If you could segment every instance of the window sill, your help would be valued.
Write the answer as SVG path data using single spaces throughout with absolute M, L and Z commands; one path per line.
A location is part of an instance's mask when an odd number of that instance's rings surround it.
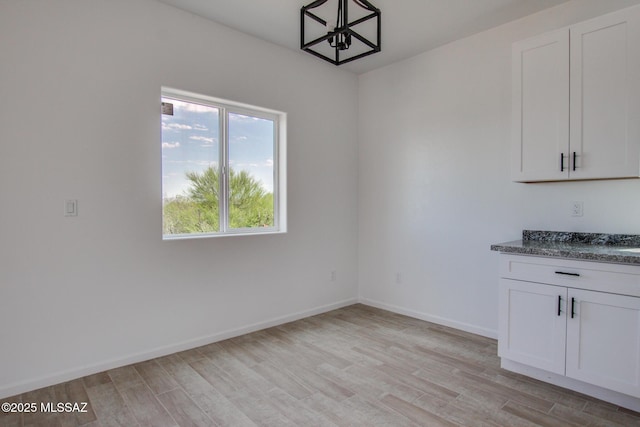
M 163 235 L 163 241 L 184 240 L 199 239 L 214 238 L 227 237 L 250 236 L 270 235 L 279 234 L 286 234 L 286 230 L 280 230 L 271 229 L 263 231 L 242 231 L 222 233 L 213 233 L 191 234 L 169 235 Z

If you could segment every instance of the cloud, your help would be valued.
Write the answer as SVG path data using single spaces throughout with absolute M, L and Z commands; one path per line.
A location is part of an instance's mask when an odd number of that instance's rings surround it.
M 256 163 L 247 163 L 245 162 L 235 163 L 232 161 L 230 161 L 230 164 L 234 163 L 234 166 L 236 166 L 242 169 L 251 168 L 257 168 L 261 166 L 260 164 Z
M 180 147 L 180 143 L 178 142 L 170 143 L 172 142 L 165 142 L 163 143 L 162 144 L 162 148 L 171 149 Z
M 232 121 L 242 122 L 244 121 L 248 121 L 252 118 L 249 116 L 243 115 L 235 113 L 230 113 L 229 116 L 229 120 Z
M 247 136 L 234 136 L 230 141 L 231 144 L 237 144 L 243 141 L 249 140 Z
M 266 121 L 269 122 L 273 120 L 271 120 L 258 117 L 251 116 L 234 113 L 230 113 L 229 116 L 229 121 L 240 122 L 262 121 Z
M 211 138 L 202 136 L 190 136 L 189 139 L 197 141 L 201 141 L 209 143 L 209 144 L 213 144 L 215 142 L 215 138 Z
M 194 129 L 189 125 L 188 125 L 177 123 L 167 123 L 163 122 L 162 125 L 162 130 L 189 130 Z
M 179 108 L 186 111 L 190 112 L 203 113 L 207 112 L 210 113 L 218 113 L 218 108 L 210 106 L 203 105 L 192 103 L 183 102 L 179 102 Z
M 203 125 L 199 124 L 195 124 L 194 127 L 195 130 L 202 131 L 208 131 L 209 129 L 209 128 Z
M 273 159 L 267 159 L 263 162 L 259 163 L 242 163 L 238 165 L 246 166 L 254 168 L 271 168 L 275 165 Z
M 217 162 L 209 161 L 203 160 L 205 161 L 195 160 L 174 160 L 170 161 L 163 162 L 166 164 L 188 164 L 200 166 L 206 166 L 217 167 L 218 163 Z

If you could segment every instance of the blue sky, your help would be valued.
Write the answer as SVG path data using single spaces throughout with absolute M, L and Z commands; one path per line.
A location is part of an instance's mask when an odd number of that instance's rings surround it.
M 189 182 L 186 178 L 186 172 L 201 172 L 210 167 L 218 167 L 220 163 L 219 154 L 220 148 L 219 115 L 221 111 L 215 107 L 184 102 L 163 97 L 162 101 L 172 103 L 174 108 L 174 116 L 162 114 L 163 197 L 169 198 L 185 194 L 189 186 Z M 229 165 L 232 169 L 247 171 L 260 181 L 264 189 L 269 192 L 273 192 L 273 121 L 234 113 L 229 113 Z

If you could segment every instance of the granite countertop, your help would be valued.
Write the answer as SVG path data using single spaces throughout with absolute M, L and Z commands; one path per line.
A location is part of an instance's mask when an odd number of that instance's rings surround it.
M 545 231 L 523 230 L 522 240 L 508 242 L 491 245 L 491 250 L 505 253 L 563 258 L 624 264 L 640 265 L 640 235 L 607 234 Z

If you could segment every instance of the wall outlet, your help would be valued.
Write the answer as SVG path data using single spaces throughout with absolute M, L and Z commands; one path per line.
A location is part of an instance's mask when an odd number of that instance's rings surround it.
M 571 216 L 574 217 L 582 217 L 583 215 L 583 202 L 581 201 L 575 201 L 571 203 Z
M 402 282 L 402 277 L 401 273 L 397 272 L 395 275 L 395 283 L 397 284 L 401 284 Z
M 330 275 L 330 279 L 333 283 L 334 282 L 337 280 L 337 273 L 334 269 L 333 271 L 331 271 Z

